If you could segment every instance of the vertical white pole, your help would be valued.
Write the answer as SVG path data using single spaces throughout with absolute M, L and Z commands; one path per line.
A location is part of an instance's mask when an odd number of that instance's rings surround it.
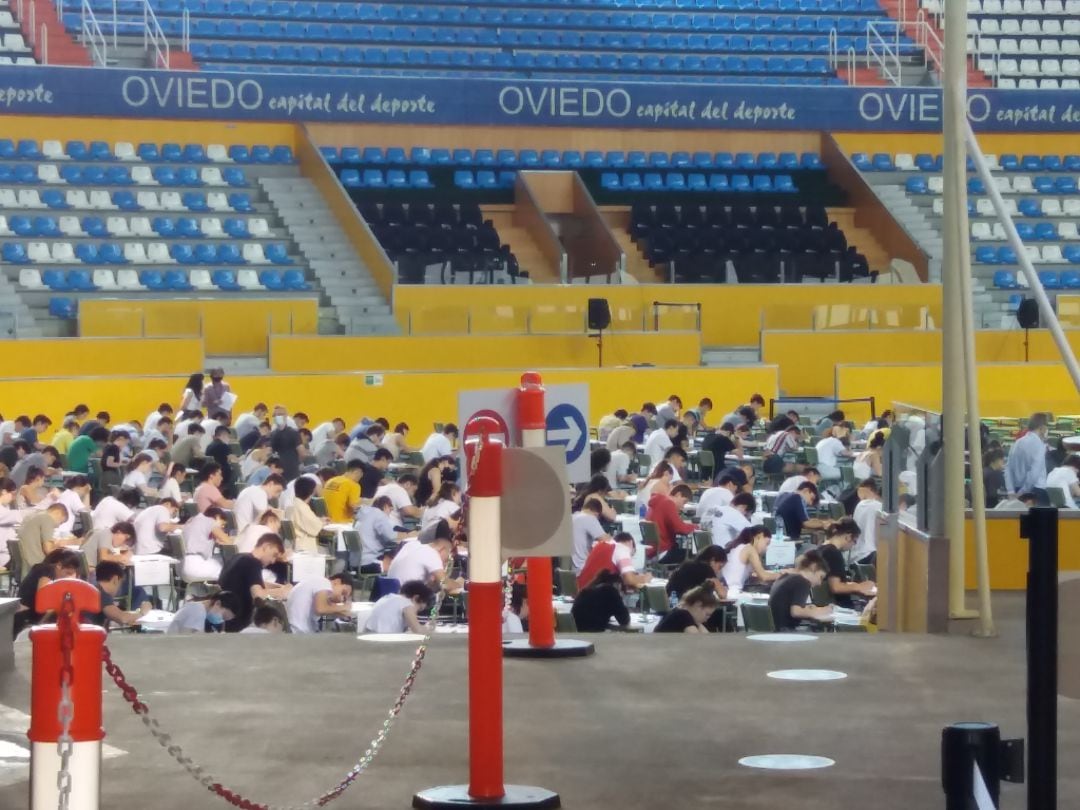
M 961 252 L 969 249 L 968 233 L 960 231 L 967 218 L 961 207 L 966 204 L 961 188 L 966 184 L 966 153 L 963 136 L 966 111 L 966 0 L 945 0 L 946 29 L 945 34 L 943 90 L 944 100 L 944 262 L 942 268 L 943 323 L 942 406 L 944 441 L 944 524 L 949 543 L 949 611 L 953 618 L 965 617 L 965 531 L 964 508 L 965 456 L 964 425 L 966 406 L 965 388 L 962 383 L 964 366 L 963 298 L 960 274 L 965 270 Z

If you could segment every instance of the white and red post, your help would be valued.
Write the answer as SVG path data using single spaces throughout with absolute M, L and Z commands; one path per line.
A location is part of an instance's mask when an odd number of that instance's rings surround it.
M 527 597 L 529 609 L 529 645 L 534 648 L 545 649 L 555 647 L 555 626 L 552 594 L 553 590 L 553 566 L 551 557 L 529 557 L 526 564 L 527 586 Z M 545 391 L 539 372 L 527 372 L 522 374 L 516 402 L 518 420 L 521 431 L 521 445 L 525 448 L 546 447 L 546 422 Z
M 104 628 L 79 622 L 82 612 L 96 613 L 100 611 L 100 595 L 97 588 L 82 580 L 65 579 L 55 581 L 38 590 L 36 597 L 36 610 L 42 613 L 53 610 L 58 616 L 58 624 L 37 626 L 31 632 L 32 652 L 31 723 L 28 735 L 31 745 L 30 810 L 56 810 L 60 797 L 58 781 L 62 760 L 58 747 L 63 731 L 60 710 L 65 691 L 71 700 L 69 730 L 71 752 L 68 767 L 70 789 L 67 806 L 72 810 L 98 810 L 100 801 L 101 754 L 104 735 L 102 725 L 102 651 L 106 634 Z

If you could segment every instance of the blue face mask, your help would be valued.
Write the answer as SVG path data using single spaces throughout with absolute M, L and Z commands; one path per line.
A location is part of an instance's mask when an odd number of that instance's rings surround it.
M 225 622 L 224 618 L 219 614 L 211 612 L 208 612 L 206 618 L 207 623 L 215 627 L 222 626 Z

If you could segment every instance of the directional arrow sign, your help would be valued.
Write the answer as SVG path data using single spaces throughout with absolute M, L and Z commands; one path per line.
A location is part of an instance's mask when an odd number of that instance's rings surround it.
M 576 401 L 579 397 L 563 395 L 558 397 L 559 401 L 553 402 L 546 416 L 547 442 L 548 446 L 561 446 L 565 451 L 570 482 L 578 482 L 587 480 L 591 472 L 589 460 L 589 434 L 583 404 Z M 587 397 L 587 390 L 582 392 Z

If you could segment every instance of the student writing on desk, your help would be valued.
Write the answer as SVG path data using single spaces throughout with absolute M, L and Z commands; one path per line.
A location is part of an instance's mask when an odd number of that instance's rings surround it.
M 720 601 L 709 581 L 700 586 L 692 589 L 685 594 L 677 607 L 664 615 L 653 632 L 660 633 L 708 633 L 705 623 L 720 605 Z
M 826 620 L 831 614 L 831 607 L 819 607 L 808 604 L 812 588 L 823 581 L 826 571 L 821 555 L 815 550 L 809 550 L 797 560 L 795 573 L 788 574 L 780 578 L 772 587 L 769 598 L 769 605 L 777 631 L 795 630 L 806 620 Z
M 847 573 L 846 554 L 853 548 L 860 533 L 859 527 L 852 518 L 843 518 L 830 525 L 827 531 L 827 540 L 822 545 L 819 550 L 826 569 L 826 581 L 835 603 L 842 607 L 851 609 L 860 608 L 864 605 L 865 599 L 876 591 L 875 583 L 868 581 L 858 583 L 850 582 Z

